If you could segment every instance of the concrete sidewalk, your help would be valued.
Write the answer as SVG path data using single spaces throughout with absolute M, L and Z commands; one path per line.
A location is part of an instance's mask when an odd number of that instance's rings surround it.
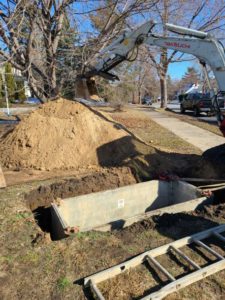
M 171 131 L 178 136 L 193 145 L 200 149 L 203 152 L 211 148 L 225 143 L 225 138 L 217 135 L 204 129 L 198 127 L 182 121 L 177 118 L 170 117 L 163 113 L 161 113 L 154 111 L 151 111 L 147 112 L 143 112 L 147 115 L 154 121 L 160 125 Z

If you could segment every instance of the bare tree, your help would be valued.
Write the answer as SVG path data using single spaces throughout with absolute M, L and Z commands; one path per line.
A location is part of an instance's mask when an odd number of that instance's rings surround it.
M 41 1 L 35 0 L 8 0 L 0 3 L 0 39 L 1 41 L 0 54 L 5 60 L 10 62 L 15 68 L 21 71 L 23 75 L 27 78 L 30 86 L 34 94 L 44 101 L 56 97 L 59 93 L 59 87 L 57 84 L 56 72 L 57 66 L 57 52 L 66 11 L 66 8 L 75 1 L 67 0 L 45 0 Z
M 62 87 L 66 85 L 70 88 L 72 80 L 75 81 L 78 72 L 83 73 L 85 64 L 92 59 L 98 51 L 106 46 L 124 27 L 124 20 L 135 14 L 139 14 L 141 11 L 150 9 L 157 0 L 149 1 L 147 5 L 145 0 L 99 1 L 82 1 L 74 10 L 75 0 L 10 0 L 0 3 L 0 56 L 11 63 L 16 68 L 26 77 L 32 90 L 35 95 L 44 101 L 55 98 L 60 94 Z M 60 49 L 60 42 L 68 33 L 63 30 L 65 23 L 65 17 L 70 17 L 71 26 L 78 28 L 77 34 L 80 38 L 80 42 L 74 43 L 70 49 Z M 87 32 L 82 32 L 82 25 L 78 25 L 83 15 L 86 19 L 86 23 L 90 17 L 97 16 L 98 13 L 104 16 L 101 21 L 101 26 L 98 27 L 97 34 L 91 29 Z M 68 64 L 69 57 L 73 57 L 73 63 L 71 58 Z M 81 6 L 86 7 L 86 9 L 81 9 Z M 64 65 L 66 61 L 66 68 Z
M 142 47 L 139 51 L 139 52 L 138 56 L 136 60 L 133 64 L 133 73 L 131 73 L 133 81 L 134 92 L 136 100 L 135 102 L 137 102 L 141 104 L 143 96 L 148 95 L 154 98 L 156 98 L 155 92 L 155 88 L 158 89 L 158 85 L 156 83 L 156 76 L 155 71 L 152 65 L 149 57 L 148 52 L 145 47 Z

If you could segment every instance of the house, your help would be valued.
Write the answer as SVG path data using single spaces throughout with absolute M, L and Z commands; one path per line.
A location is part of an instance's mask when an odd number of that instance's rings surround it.
M 30 97 L 31 97 L 31 91 L 29 87 L 28 82 L 23 76 L 20 70 L 17 69 L 12 66 L 12 74 L 15 82 L 23 82 L 25 95 L 27 98 Z M 5 68 L 6 61 L 1 57 L 0 58 L 0 75 L 4 78 L 0 78 L 4 81 L 4 80 Z

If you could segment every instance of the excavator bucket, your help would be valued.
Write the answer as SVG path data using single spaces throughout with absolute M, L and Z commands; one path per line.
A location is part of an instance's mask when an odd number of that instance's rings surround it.
M 92 100 L 99 101 L 100 99 L 99 95 L 98 97 L 98 92 L 96 86 L 95 79 L 93 78 L 84 78 L 80 77 L 79 79 L 78 77 L 75 83 L 75 94 L 76 98 L 80 98 L 88 100 L 90 99 Z
M 90 95 L 87 85 L 87 79 L 83 78 L 77 78 L 76 82 L 75 83 L 75 94 L 76 98 L 90 99 Z

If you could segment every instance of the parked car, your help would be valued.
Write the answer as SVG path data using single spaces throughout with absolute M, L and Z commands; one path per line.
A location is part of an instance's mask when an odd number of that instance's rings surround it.
M 186 110 L 190 110 L 193 111 L 194 115 L 197 116 L 202 112 L 211 113 L 213 112 L 213 109 L 211 100 L 210 95 L 209 93 L 205 94 L 199 93 L 189 93 L 191 94 L 182 95 L 182 99 L 180 103 L 180 109 L 181 113 L 185 113 Z M 218 99 L 219 106 L 220 108 L 224 108 L 224 98 L 220 97 Z
M 14 99 L 9 101 L 14 104 L 18 104 L 22 103 L 22 101 L 18 99 Z
M 142 104 L 148 105 L 152 105 L 152 101 L 150 96 L 144 96 L 142 99 Z
M 41 104 L 41 100 L 37 98 L 32 97 L 28 97 L 27 100 L 24 101 L 24 103 L 29 104 L 35 105 L 36 104 Z

